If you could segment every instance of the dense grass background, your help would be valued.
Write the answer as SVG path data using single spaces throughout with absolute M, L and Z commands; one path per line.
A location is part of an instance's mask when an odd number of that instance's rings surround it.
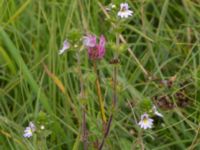
M 88 58 L 86 49 L 80 50 L 80 63 L 77 58 L 77 49 L 72 49 L 63 55 L 58 55 L 58 50 L 61 46 L 63 41 L 74 31 L 82 33 L 90 32 L 97 35 L 104 34 L 108 43 L 115 42 L 115 33 L 101 6 L 109 5 L 109 1 L 85 0 L 0 0 L 0 149 L 4 150 L 11 149 L 25 150 L 30 149 L 83 149 L 82 136 L 82 109 L 83 103 L 80 98 L 79 65 L 83 74 L 85 95 L 84 99 L 87 107 L 88 149 L 95 149 L 95 145 L 102 140 L 102 127 L 97 95 L 94 82 L 95 78 L 91 62 Z M 200 149 L 199 133 L 200 129 L 199 119 L 200 101 L 200 2 L 199 0 L 129 0 L 130 7 L 134 12 L 134 16 L 123 23 L 122 34 L 128 43 L 119 55 L 120 61 L 117 78 L 118 82 L 117 91 L 118 101 L 110 132 L 103 149 L 127 150 L 134 149 L 160 150 L 187 149 Z M 167 95 L 171 95 L 170 103 L 175 107 L 169 108 L 163 103 L 160 109 L 164 116 L 163 120 L 157 119 L 152 130 L 142 131 L 137 124 L 142 113 L 139 105 L 145 98 L 153 101 L 153 97 Z M 114 57 L 115 51 L 107 46 L 106 56 L 98 65 L 107 116 L 111 113 L 112 89 L 111 83 L 113 67 L 109 62 Z M 47 128 L 28 140 L 23 137 L 23 131 L 30 121 L 35 121 L 38 125 L 43 124 Z M 172 88 L 160 85 L 160 80 L 165 80 L 177 75 Z M 184 94 L 187 100 L 184 104 L 174 96 L 184 85 Z M 140 65 L 144 67 L 149 75 L 145 75 Z M 141 64 L 139 65 L 134 59 L 133 52 Z M 43 68 L 45 63 L 50 73 Z M 123 1 L 115 0 L 116 5 Z M 157 80 L 149 80 L 150 76 Z

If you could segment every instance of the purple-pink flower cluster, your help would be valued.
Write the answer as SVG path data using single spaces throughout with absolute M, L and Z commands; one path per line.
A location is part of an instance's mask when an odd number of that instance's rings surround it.
M 104 36 L 102 35 L 100 36 L 99 43 L 97 43 L 96 36 L 90 35 L 86 36 L 85 35 L 83 42 L 83 44 L 87 47 L 88 51 L 89 58 L 93 60 L 102 59 L 104 57 L 105 53 L 105 45 L 106 41 Z

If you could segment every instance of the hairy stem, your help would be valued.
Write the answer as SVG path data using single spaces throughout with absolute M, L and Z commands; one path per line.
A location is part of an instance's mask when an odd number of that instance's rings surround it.
M 80 54 L 79 51 L 77 55 L 78 61 L 78 72 L 80 81 L 80 85 L 81 91 L 80 96 L 82 103 L 82 120 L 83 118 L 82 123 L 82 133 L 83 131 L 82 135 L 83 133 L 82 137 L 84 148 L 84 150 L 87 150 L 88 148 L 88 139 L 87 134 L 86 119 L 86 104 L 85 100 L 84 87 L 82 73 L 81 69 L 80 65 L 81 66 L 80 58 Z
M 100 150 L 102 149 L 106 139 L 109 134 L 110 128 L 112 123 L 113 117 L 113 113 L 114 113 L 117 102 L 117 66 L 115 63 L 113 71 L 113 98 L 112 109 L 108 122 L 106 127 L 106 131 L 105 131 L 103 139 L 98 149 Z M 116 44 L 119 45 L 119 39 L 117 35 L 116 38 Z M 115 59 L 118 59 L 118 54 L 117 54 Z
M 100 86 L 99 77 L 97 70 L 96 62 L 94 59 L 93 62 L 94 71 L 96 75 L 96 85 L 98 97 L 100 108 L 102 119 L 104 126 L 106 123 L 106 118 L 104 106 L 104 103 L 101 90 Z
M 99 146 L 98 150 L 102 150 L 104 144 L 106 139 L 109 134 L 110 128 L 112 123 L 113 117 L 113 113 L 114 113 L 117 101 L 117 93 L 116 89 L 117 83 L 117 67 L 115 64 L 114 68 L 113 83 L 113 98 L 112 111 L 109 118 L 106 128 L 104 135 L 104 136 L 100 145 Z

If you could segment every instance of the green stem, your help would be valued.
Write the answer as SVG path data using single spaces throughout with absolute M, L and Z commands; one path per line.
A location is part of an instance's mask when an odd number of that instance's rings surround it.
M 96 75 L 96 85 L 98 97 L 100 108 L 102 119 L 104 126 L 106 123 L 107 119 L 106 118 L 104 106 L 104 103 L 101 90 L 100 86 L 99 77 L 97 70 L 96 62 L 94 59 L 93 63 L 94 71 Z
M 81 69 L 80 65 L 81 67 L 80 57 L 80 53 L 79 51 L 77 55 L 78 61 L 78 72 L 80 81 L 81 95 L 80 94 L 81 98 L 82 102 L 83 100 L 82 105 L 82 120 L 83 118 L 82 123 L 82 133 L 83 131 L 82 135 L 83 133 L 82 138 L 83 142 L 84 150 L 87 150 L 88 148 L 88 138 L 87 134 L 86 119 L 86 105 L 85 98 L 84 89 L 83 78 Z

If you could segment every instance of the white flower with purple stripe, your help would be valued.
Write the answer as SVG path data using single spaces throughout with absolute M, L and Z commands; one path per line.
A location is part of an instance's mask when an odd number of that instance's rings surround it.
M 30 122 L 28 127 L 26 127 L 26 130 L 25 128 L 23 136 L 26 138 L 29 138 L 34 135 L 33 134 L 36 130 L 36 129 L 35 125 L 31 122 Z
M 127 17 L 132 16 L 133 12 L 134 11 L 129 10 L 129 7 L 127 3 L 121 3 L 120 6 L 120 10 L 117 15 L 122 18 L 129 18 Z
M 59 55 L 63 54 L 66 50 L 70 48 L 70 45 L 68 41 L 66 39 L 63 43 L 63 47 L 59 50 Z
M 139 123 L 137 124 L 139 124 L 141 128 L 145 129 L 152 128 L 153 124 L 153 119 L 151 119 L 147 113 L 143 113 L 145 114 L 141 115 L 141 119 Z

